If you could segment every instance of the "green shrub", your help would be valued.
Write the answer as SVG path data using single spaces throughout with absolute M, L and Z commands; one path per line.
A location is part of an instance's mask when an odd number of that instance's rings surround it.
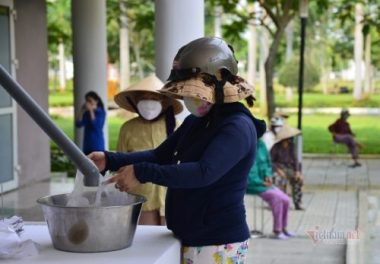
M 283 66 L 280 70 L 279 75 L 278 82 L 284 86 L 289 87 L 298 87 L 299 65 L 299 58 L 296 57 L 291 60 L 283 65 Z M 304 91 L 311 91 L 315 85 L 319 83 L 320 79 L 320 75 L 317 67 L 314 66 L 311 61 L 305 59 L 304 76 Z
M 76 172 L 76 168 L 69 158 L 65 155 L 63 151 L 54 144 L 51 144 L 51 171 L 54 172 L 66 172 L 69 177 L 75 177 Z

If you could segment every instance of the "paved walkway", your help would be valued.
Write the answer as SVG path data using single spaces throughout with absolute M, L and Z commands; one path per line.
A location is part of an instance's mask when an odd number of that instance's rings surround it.
M 295 211 L 292 206 L 289 216 L 289 224 L 288 229 L 296 232 L 298 237 L 284 241 L 280 241 L 270 238 L 273 223 L 271 213 L 268 207 L 262 203 L 260 197 L 246 196 L 247 218 L 252 230 L 263 231 L 265 237 L 252 239 L 250 246 L 248 263 L 258 263 L 262 264 L 271 263 L 291 264 L 304 263 L 328 263 L 346 263 L 346 245 L 344 239 L 333 239 L 333 235 L 345 234 L 356 234 L 358 211 L 358 189 L 376 193 L 380 188 L 380 159 L 370 159 L 362 160 L 363 167 L 353 169 L 348 167 L 350 160 L 335 157 L 331 159 L 304 159 L 303 163 L 305 180 L 304 204 L 306 211 Z M 373 227 L 372 234 L 367 246 L 368 255 L 373 263 L 380 263 L 380 251 L 378 247 L 380 240 L 380 220 L 379 225 Z M 310 236 L 315 232 L 330 234 L 330 238 L 313 241 Z
M 288 229 L 296 232 L 297 237 L 286 241 L 278 241 L 269 237 L 272 230 L 272 218 L 270 210 L 258 197 L 246 196 L 247 220 L 251 229 L 262 230 L 266 237 L 251 239 L 248 260 L 249 264 L 258 263 L 262 264 L 271 263 L 291 264 L 304 263 L 345 263 L 346 246 L 344 240 L 324 239 L 314 242 L 309 235 L 317 232 L 334 233 L 355 231 L 357 223 L 358 209 L 357 189 L 365 190 L 375 197 L 380 193 L 380 159 L 370 159 L 362 160 L 363 167 L 353 169 L 346 167 L 352 161 L 336 157 L 331 159 L 317 159 L 305 158 L 303 162 L 305 180 L 304 199 L 305 211 L 290 210 Z M 34 201 L 42 195 L 56 194 L 71 191 L 73 186 L 72 179 L 62 181 L 58 178 L 54 178 L 51 182 L 42 182 L 8 193 L 4 197 L 4 209 L 0 215 L 20 215 L 27 221 L 43 221 L 41 209 Z M 372 217 L 373 223 L 369 229 L 371 233 L 367 248 L 370 263 L 380 263 L 380 251 L 378 246 L 380 242 L 380 219 Z M 374 206 L 375 211 L 379 208 Z

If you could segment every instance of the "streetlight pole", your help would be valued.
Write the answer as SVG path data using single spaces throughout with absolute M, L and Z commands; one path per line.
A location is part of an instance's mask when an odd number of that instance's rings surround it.
M 308 0 L 301 0 L 300 3 L 300 13 L 301 31 L 301 35 L 300 56 L 299 74 L 298 91 L 299 95 L 298 102 L 298 129 L 302 130 L 302 115 L 303 99 L 303 95 L 304 73 L 304 59 L 305 41 L 305 37 L 307 21 L 308 11 Z
M 298 129 L 302 131 L 302 119 L 303 97 L 304 71 L 304 61 L 305 39 L 306 27 L 307 23 L 308 9 L 308 0 L 300 0 L 300 11 L 301 33 L 300 58 L 299 72 L 298 93 L 299 94 L 298 101 Z M 303 139 L 301 133 L 297 138 L 297 155 L 298 167 L 299 171 L 302 171 L 302 161 Z

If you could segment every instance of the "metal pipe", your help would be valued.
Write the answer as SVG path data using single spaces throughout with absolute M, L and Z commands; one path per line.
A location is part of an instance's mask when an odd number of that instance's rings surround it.
M 58 126 L 54 124 L 50 117 L 25 90 L 22 86 L 15 81 L 2 65 L 0 65 L 0 84 L 10 95 L 26 112 L 52 140 L 56 143 L 73 162 L 76 166 L 84 175 L 84 186 L 98 186 L 99 176 L 99 171 L 93 162 L 83 154 L 83 153 L 68 137 Z

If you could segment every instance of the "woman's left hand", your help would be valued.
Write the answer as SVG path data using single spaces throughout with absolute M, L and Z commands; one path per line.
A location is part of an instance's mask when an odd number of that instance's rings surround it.
M 107 183 L 115 183 L 115 188 L 120 190 L 121 191 L 127 192 L 137 187 L 140 183 L 137 179 L 134 172 L 134 166 L 132 165 L 128 165 L 123 167 L 122 167 L 115 173 L 113 177 L 108 180 Z

